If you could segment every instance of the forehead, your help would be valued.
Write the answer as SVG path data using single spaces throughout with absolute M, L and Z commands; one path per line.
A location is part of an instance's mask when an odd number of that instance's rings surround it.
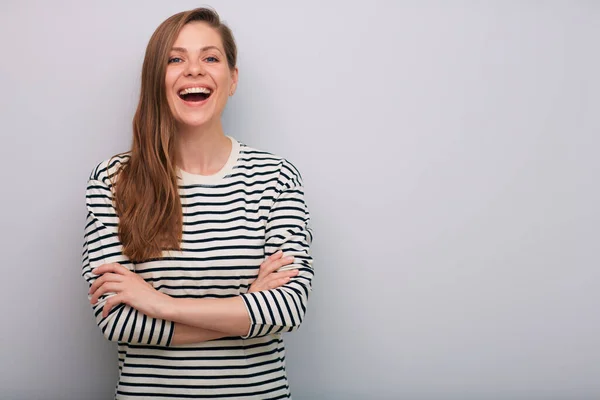
M 215 46 L 223 51 L 222 41 L 220 35 L 217 30 L 213 28 L 206 23 L 202 22 L 192 22 L 185 25 L 181 30 L 173 46 L 174 47 L 180 47 L 185 48 L 191 51 L 200 48 L 208 46 Z

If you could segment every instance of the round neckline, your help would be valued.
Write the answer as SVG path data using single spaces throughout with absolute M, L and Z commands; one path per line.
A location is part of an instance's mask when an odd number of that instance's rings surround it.
M 178 174 L 184 185 L 189 184 L 215 184 L 231 173 L 239 157 L 240 151 L 240 143 L 233 137 L 226 135 L 226 137 L 230 139 L 232 143 L 230 154 L 226 162 L 220 170 L 214 174 L 208 175 L 194 174 L 187 172 L 180 168 L 178 168 Z

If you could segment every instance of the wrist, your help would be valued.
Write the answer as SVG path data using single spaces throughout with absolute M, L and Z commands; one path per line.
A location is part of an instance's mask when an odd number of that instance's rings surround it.
M 175 308 L 174 305 L 175 299 L 168 295 L 160 292 L 159 291 L 160 295 L 156 310 L 157 318 L 170 321 L 173 321 Z

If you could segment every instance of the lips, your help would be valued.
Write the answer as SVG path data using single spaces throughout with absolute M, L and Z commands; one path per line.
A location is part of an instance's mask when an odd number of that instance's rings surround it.
M 193 87 L 188 87 L 183 89 L 178 92 L 179 97 L 186 102 L 195 103 L 200 103 L 206 100 L 211 96 L 213 91 L 210 88 L 198 86 Z

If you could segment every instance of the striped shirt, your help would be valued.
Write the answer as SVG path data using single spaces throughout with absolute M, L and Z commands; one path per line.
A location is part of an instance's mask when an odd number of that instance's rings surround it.
M 285 349 L 281 333 L 297 330 L 305 315 L 313 274 L 312 259 L 309 248 L 312 238 L 309 213 L 305 202 L 302 178 L 297 169 L 286 159 L 250 147 L 231 138 L 233 146 L 229 159 L 219 173 L 210 176 L 194 175 L 179 169 L 179 191 L 183 210 L 183 231 L 181 251 L 164 251 L 160 258 L 134 264 L 123 255 L 118 236 L 118 219 L 113 204 L 111 179 L 128 155 L 118 156 L 99 165 L 92 171 L 86 191 L 87 216 L 81 273 L 90 286 L 97 277 L 91 271 L 102 264 L 116 262 L 134 271 L 161 292 L 177 298 L 223 298 L 241 295 L 247 308 L 251 322 L 248 334 L 243 337 L 231 337 L 190 345 L 175 346 L 171 344 L 174 326 L 171 321 L 148 317 L 130 306 L 121 304 L 113 309 L 106 318 L 102 317 L 103 305 L 112 294 L 104 295 L 93 308 L 97 324 L 107 339 L 118 343 L 119 378 L 115 399 L 190 399 L 276 399 L 291 398 L 285 368 Z M 257 278 L 259 266 L 265 258 L 281 249 L 285 255 L 295 256 L 294 264 L 282 268 L 298 268 L 300 273 L 283 286 L 273 290 L 248 293 L 250 285 Z

